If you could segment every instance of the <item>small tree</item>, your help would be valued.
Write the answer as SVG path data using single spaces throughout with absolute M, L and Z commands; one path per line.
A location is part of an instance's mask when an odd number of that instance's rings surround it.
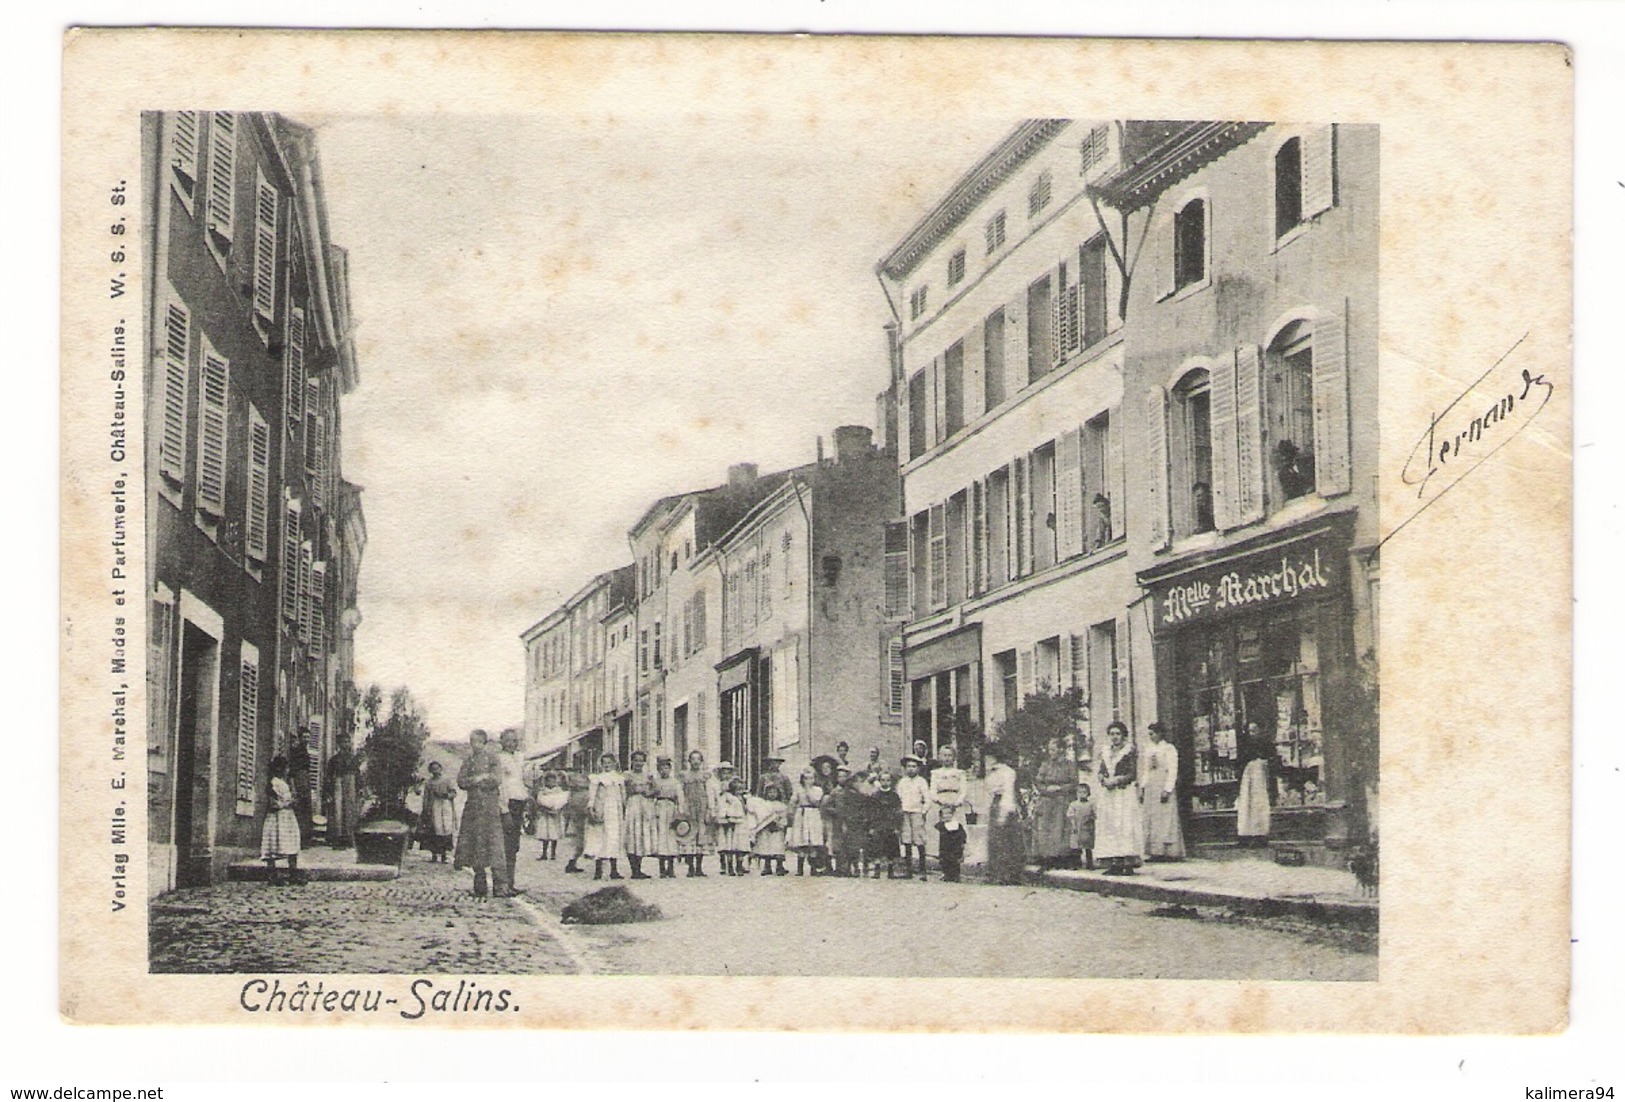
M 1035 784 L 1038 769 L 1056 740 L 1070 740 L 1075 738 L 1085 710 L 1082 690 L 1077 687 L 1056 691 L 1043 687 L 1039 691 L 1027 694 L 1020 708 L 997 726 L 997 738 L 1015 758 L 1018 783 L 1024 790 Z
M 390 694 L 388 715 L 380 721 L 381 693 L 377 685 L 371 685 L 363 698 L 362 706 L 369 719 L 369 733 L 362 752 L 365 761 L 367 787 L 378 802 L 378 813 L 385 818 L 405 819 L 409 817 L 405 803 L 406 794 L 418 780 L 417 769 L 424 745 L 429 737 L 429 728 L 406 687 L 398 687 Z

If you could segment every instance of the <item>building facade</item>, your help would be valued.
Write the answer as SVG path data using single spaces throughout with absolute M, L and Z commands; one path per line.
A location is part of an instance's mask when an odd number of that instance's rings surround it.
M 1138 720 L 1133 663 L 1136 640 L 1128 610 L 1137 593 L 1126 537 L 1134 512 L 1126 500 L 1123 422 L 1125 338 L 1124 276 L 1111 259 L 1106 216 L 1090 198 L 1089 186 L 1115 170 L 1124 159 L 1124 132 L 1111 124 L 1036 119 L 1021 125 L 965 176 L 880 263 L 881 282 L 899 311 L 893 342 L 893 378 L 905 529 L 893 542 L 907 548 L 908 586 L 904 634 L 910 735 L 935 747 L 969 730 L 992 731 L 1034 690 L 1080 687 L 1088 700 L 1088 718 L 1077 747 L 1080 760 L 1089 761 L 1093 735 L 1111 719 Z M 1149 669 L 1149 639 L 1138 644 Z
M 752 779 L 769 755 L 802 765 L 844 741 L 857 748 L 880 747 L 884 761 L 895 761 L 904 751 L 900 694 L 895 691 L 893 672 L 900 676 L 900 655 L 885 610 L 887 522 L 897 511 L 896 457 L 873 446 L 871 429 L 851 426 L 835 430 L 835 458 L 797 469 L 714 546 L 722 583 L 721 659 L 716 665 L 722 755 Z
M 729 759 L 752 780 L 770 752 L 802 763 L 841 740 L 902 752 L 900 634 L 885 614 L 888 521 L 897 511 L 896 459 L 873 445 L 870 428 L 846 427 L 836 431 L 836 456 L 787 471 L 761 476 L 754 464 L 735 464 L 723 485 L 665 497 L 651 505 L 627 534 L 634 563 L 591 584 L 524 634 L 527 651 L 527 723 L 541 732 L 531 745 L 543 753 L 567 746 L 571 759 L 608 750 L 625 761 L 633 749 L 679 761 L 698 749 L 712 765 Z M 596 657 L 567 678 L 548 655 L 584 652 Z M 580 633 L 598 630 L 601 644 L 583 645 Z
M 1237 787 L 1249 722 L 1268 749 L 1276 810 L 1270 838 L 1302 844 L 1318 856 L 1360 834 L 1366 787 L 1375 784 L 1374 723 L 1361 702 L 1373 698 L 1376 591 L 1376 137 L 1373 128 L 1229 123 L 1027 120 L 971 169 L 878 266 L 893 311 L 891 383 L 878 408 L 895 412 L 904 515 L 892 546 L 906 546 L 909 582 L 904 631 L 909 730 L 934 745 L 966 728 L 992 732 L 1033 690 L 1079 688 L 1087 709 L 1074 749 L 1086 767 L 1107 721 L 1122 718 L 1138 735 L 1152 719 L 1167 723 L 1181 754 L 1180 798 L 1188 837 L 1198 843 L 1234 842 Z
M 1132 500 L 1145 503 L 1145 523 L 1130 542 L 1141 594 L 1136 614 L 1154 640 L 1156 707 L 1180 751 L 1187 836 L 1198 843 L 1234 840 L 1239 774 L 1250 757 L 1265 756 L 1274 780 L 1270 839 L 1327 860 L 1367 838 L 1369 801 L 1376 789 L 1375 662 L 1379 587 L 1377 351 L 1378 131 L 1371 126 L 1192 123 L 1102 186 L 1132 234 L 1143 234 L 1140 268 L 1129 294 L 1130 334 L 1127 379 L 1131 448 L 1148 462 L 1133 464 Z
M 323 770 L 348 730 L 354 698 L 351 637 L 358 620 L 355 598 L 365 531 L 358 488 L 341 478 L 341 399 L 357 385 L 345 253 L 330 242 L 314 133 L 301 125 L 270 114 L 181 111 L 143 115 L 149 345 L 146 378 L 150 723 L 148 769 L 150 887 L 153 892 L 217 879 L 231 860 L 256 854 L 272 756 L 292 758 L 305 826 L 321 828 Z

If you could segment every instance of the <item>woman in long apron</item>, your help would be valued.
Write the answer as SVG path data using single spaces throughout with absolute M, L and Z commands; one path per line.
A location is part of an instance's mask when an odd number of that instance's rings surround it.
M 1271 763 L 1274 747 L 1271 739 L 1261 733 L 1257 722 L 1249 722 L 1246 727 L 1246 737 L 1240 749 L 1244 763 L 1237 796 L 1237 842 L 1243 846 L 1267 846 L 1271 826 L 1271 808 L 1273 801 Z
M 1069 857 L 1070 841 L 1066 820 L 1067 810 L 1077 793 L 1077 767 L 1066 752 L 1064 743 L 1056 739 L 1036 776 L 1037 795 L 1033 812 L 1032 847 L 1029 856 L 1045 868 L 1057 867 Z
M 618 861 L 626 855 L 626 781 L 613 754 L 604 754 L 600 760 L 600 771 L 589 778 L 588 799 L 588 818 L 584 840 L 584 854 L 595 861 L 594 880 L 604 879 L 604 865 L 609 865 L 609 880 L 623 879 L 618 868 Z
M 1141 784 L 1146 836 L 1146 857 L 1153 861 L 1171 861 L 1184 859 L 1185 854 L 1176 789 L 1179 768 L 1178 751 L 1166 738 L 1166 729 L 1159 721 L 1148 725 L 1149 743 L 1143 756 Z
M 1101 757 L 1098 773 L 1101 790 L 1097 820 L 1096 857 L 1103 861 L 1107 875 L 1130 875 L 1140 863 L 1144 850 L 1143 816 L 1138 783 L 1138 764 L 1136 752 L 1130 740 L 1127 726 L 1119 720 L 1108 725 L 1109 743 Z

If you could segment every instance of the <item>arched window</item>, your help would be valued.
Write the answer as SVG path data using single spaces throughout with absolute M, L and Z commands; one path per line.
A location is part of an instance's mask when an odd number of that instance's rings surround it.
M 1195 198 L 1186 203 L 1174 216 L 1174 291 L 1202 281 L 1206 278 L 1207 213 L 1205 199 Z
M 1280 146 L 1275 155 L 1275 233 L 1278 238 L 1302 223 L 1302 147 L 1300 138 L 1294 137 L 1289 139 Z
M 1273 509 L 1314 491 L 1316 483 L 1314 444 L 1314 401 L 1313 388 L 1314 346 L 1312 326 L 1304 321 L 1296 321 L 1282 330 L 1266 351 L 1266 439 L 1269 497 Z
M 1176 479 L 1171 487 L 1175 504 L 1173 520 L 1176 538 L 1214 530 L 1213 483 L 1210 377 L 1206 369 L 1196 369 L 1187 373 L 1172 390 L 1171 405 L 1174 454 L 1172 468 Z

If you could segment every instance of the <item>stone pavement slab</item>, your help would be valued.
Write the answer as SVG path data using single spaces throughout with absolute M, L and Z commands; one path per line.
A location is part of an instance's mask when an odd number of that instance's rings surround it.
M 1107 876 L 1102 870 L 1029 870 L 1030 878 L 1044 885 L 1104 895 L 1184 905 L 1224 907 L 1237 913 L 1262 917 L 1288 916 L 1361 930 L 1376 930 L 1379 910 L 1376 898 L 1362 893 L 1352 873 L 1343 870 L 1311 866 L 1287 867 L 1266 859 L 1217 860 L 1144 863 L 1133 876 Z

